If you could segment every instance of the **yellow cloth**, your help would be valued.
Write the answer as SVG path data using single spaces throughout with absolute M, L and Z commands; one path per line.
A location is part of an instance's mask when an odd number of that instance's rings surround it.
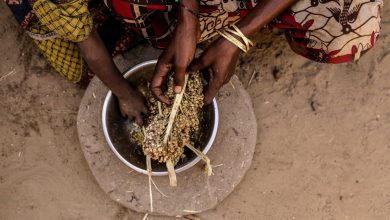
M 88 10 L 88 1 L 84 0 L 76 0 L 68 3 L 60 4 L 55 4 L 49 0 L 37 0 L 33 6 L 33 10 L 42 25 L 46 26 L 49 30 L 54 32 L 62 38 L 66 39 L 73 42 L 80 42 L 86 39 L 91 31 L 93 25 L 92 18 Z
M 40 49 L 45 57 L 55 70 L 68 79 L 68 80 L 76 83 L 80 81 L 83 74 L 83 60 L 80 54 L 76 43 L 70 42 L 60 38 L 51 39 L 42 41 L 38 40 L 34 40 L 34 41 Z
M 76 43 L 85 40 L 89 35 L 93 27 L 93 23 L 92 18 L 88 10 L 88 1 L 84 0 L 77 0 L 69 3 L 59 4 L 55 4 L 48 0 L 37 0 L 33 6 L 33 11 L 39 19 L 39 22 L 35 25 L 31 27 L 29 31 L 34 35 L 34 41 L 38 46 L 50 64 L 62 75 L 66 77 L 71 81 L 75 82 L 79 82 L 83 73 L 83 60 L 80 54 Z M 40 39 L 38 36 L 48 36 L 46 35 L 54 36 Z

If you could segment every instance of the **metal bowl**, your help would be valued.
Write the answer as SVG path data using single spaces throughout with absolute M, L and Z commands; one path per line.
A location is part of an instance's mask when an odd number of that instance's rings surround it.
M 127 166 L 140 173 L 147 174 L 146 167 L 146 159 L 141 150 L 133 144 L 131 144 L 130 135 L 130 131 L 134 128 L 133 124 L 121 116 L 118 106 L 117 100 L 109 90 L 104 102 L 102 114 L 102 122 L 104 135 L 108 144 L 115 155 Z M 205 155 L 210 149 L 215 139 L 217 132 L 219 120 L 218 106 L 216 100 L 214 99 L 211 105 L 205 106 L 204 109 L 205 115 L 202 130 L 204 133 L 197 142 L 196 145 Z M 151 60 L 137 65 L 126 72 L 124 77 L 134 85 L 138 85 L 142 81 L 150 81 L 157 60 Z M 200 161 L 200 158 L 188 149 L 185 149 L 184 153 L 186 156 L 178 162 L 175 168 L 177 174 L 190 168 Z M 159 176 L 168 175 L 168 173 L 165 165 L 152 160 L 152 175 Z

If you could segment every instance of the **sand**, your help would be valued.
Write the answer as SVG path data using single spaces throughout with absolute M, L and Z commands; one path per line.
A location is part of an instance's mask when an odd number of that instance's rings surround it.
M 258 35 L 257 49 L 242 58 L 236 72 L 246 86 L 254 71 L 256 75 L 247 89 L 253 101 L 258 125 L 258 134 L 256 150 L 252 166 L 243 181 L 231 195 L 214 210 L 199 215 L 207 220 L 233 219 L 372 219 L 387 220 L 390 215 L 390 138 L 390 113 L 388 109 L 390 105 L 390 51 L 388 47 L 390 40 L 390 5 L 386 4 L 383 14 L 383 30 L 379 43 L 358 64 L 327 65 L 314 63 L 296 55 L 291 51 L 278 33 L 263 33 Z M 57 75 L 45 62 L 28 37 L 19 30 L 15 21 L 4 4 L 0 4 L 0 55 L 0 168 L 0 219 L 142 219 L 142 215 L 125 209 L 109 199 L 98 186 L 85 161 L 78 142 L 76 124 L 78 106 L 84 91 Z M 152 217 L 149 219 L 168 219 Z

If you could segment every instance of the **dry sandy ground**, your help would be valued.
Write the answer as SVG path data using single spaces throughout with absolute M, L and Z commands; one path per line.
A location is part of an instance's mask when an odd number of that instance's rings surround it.
M 258 50 L 254 50 L 241 61 L 237 74 L 246 85 L 254 70 L 257 74 L 248 89 L 253 101 L 259 129 L 255 156 L 252 166 L 245 179 L 229 197 L 214 210 L 201 214 L 202 218 L 210 220 L 229 219 L 311 219 L 374 219 L 383 220 L 390 219 L 390 76 L 389 72 L 390 62 L 390 4 L 385 7 L 382 37 L 374 51 L 369 52 L 358 64 L 332 65 L 316 64 L 294 55 L 283 41 L 283 36 L 266 34 L 259 36 Z M 0 3 L 0 135 L 0 219 L 141 219 L 142 215 L 124 209 L 108 198 L 97 185 L 84 159 L 77 139 L 76 114 L 83 91 L 59 76 L 48 66 L 30 41 L 17 27 L 16 23 L 4 5 Z

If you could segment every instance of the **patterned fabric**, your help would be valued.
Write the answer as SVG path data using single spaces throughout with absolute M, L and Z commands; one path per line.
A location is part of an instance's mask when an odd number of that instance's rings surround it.
M 308 58 L 319 62 L 332 63 L 339 63 L 357 60 L 369 49 L 373 47 L 379 35 L 380 27 L 380 9 L 383 4 L 383 0 L 300 0 L 289 9 L 272 22 L 271 26 L 285 29 L 287 39 L 294 51 Z M 176 24 L 175 14 L 177 9 L 172 0 L 104 0 L 107 6 L 153 45 L 163 49 L 168 43 Z M 257 5 L 257 0 L 200 0 L 200 14 L 201 34 L 200 43 L 216 35 L 215 30 L 222 28 L 233 22 L 237 21 Z
M 6 0 L 6 3 L 14 14 L 21 26 L 34 41 L 45 57 L 54 69 L 69 80 L 86 86 L 94 74 L 88 69 L 80 54 L 76 43 L 82 41 L 87 38 L 93 27 L 97 29 L 109 52 L 113 54 L 118 54 L 125 51 L 137 43 L 135 35 L 130 32 L 126 33 L 121 22 L 116 21 L 110 14 L 107 8 L 99 1 L 89 1 L 89 3 L 83 0 L 78 0 L 70 2 L 62 0 L 57 1 L 41 0 Z
M 330 63 L 340 63 L 357 60 L 365 53 L 374 46 L 379 36 L 381 19 L 380 14 L 380 9 L 383 5 L 383 0 L 306 0 L 299 2 L 273 22 L 273 26 L 285 29 L 287 38 L 293 50 L 298 53 L 306 57 L 319 62 Z
M 105 3 L 109 9 L 127 24 L 137 33 L 149 42 L 153 46 L 159 48 L 165 48 L 173 34 L 174 28 L 177 22 L 176 17 L 178 7 L 173 0 L 104 0 Z M 227 12 L 223 7 L 221 0 L 208 1 L 200 1 L 200 10 L 199 8 L 200 17 L 201 35 L 200 42 L 207 40 L 216 35 L 214 30 L 222 28 L 233 22 L 238 21 L 241 15 L 246 14 L 238 11 L 234 12 Z
M 79 42 L 85 39 L 92 28 L 92 20 L 109 51 L 114 55 L 124 52 L 142 39 L 146 40 L 152 45 L 158 48 L 165 48 L 170 40 L 177 22 L 176 17 L 178 8 L 173 0 L 103 0 L 110 12 L 104 10 L 96 0 L 90 0 L 87 7 L 86 0 L 76 0 L 72 2 L 65 2 L 68 0 L 5 0 L 18 21 L 32 38 L 56 70 L 73 82 L 86 82 L 92 74 L 82 60 L 75 42 Z M 300 0 L 271 23 L 271 26 L 284 29 L 288 41 L 295 52 L 315 61 L 329 63 L 338 63 L 357 60 L 369 49 L 373 47 L 379 35 L 380 27 L 380 9 L 383 4 L 383 0 Z M 200 0 L 200 10 L 201 42 L 215 36 L 216 30 L 224 27 L 233 22 L 237 21 L 248 13 L 256 6 L 258 0 Z M 111 13 L 122 22 L 114 21 Z
M 34 13 L 40 21 L 29 28 L 28 32 L 53 68 L 72 82 L 79 82 L 83 73 L 83 60 L 79 53 L 78 48 L 75 42 L 84 41 L 92 29 L 92 19 L 88 10 L 87 2 L 81 0 L 77 0 L 72 2 L 60 4 L 55 4 L 47 0 L 38 0 L 32 6 Z
M 33 40 L 37 45 L 47 60 L 52 66 L 55 70 L 65 77 L 70 81 L 75 82 L 79 82 L 82 76 L 83 72 L 83 64 L 84 62 L 80 54 L 76 43 L 71 42 L 62 38 L 51 38 L 53 39 L 41 40 Z
M 59 37 L 69 41 L 76 42 L 80 42 L 86 39 L 91 31 L 93 26 L 92 18 L 88 10 L 88 2 L 84 0 L 77 0 L 67 3 L 59 4 L 55 4 L 47 0 L 37 0 L 33 5 L 33 11 L 39 20 L 41 25 L 48 28 L 51 31 L 57 34 Z

